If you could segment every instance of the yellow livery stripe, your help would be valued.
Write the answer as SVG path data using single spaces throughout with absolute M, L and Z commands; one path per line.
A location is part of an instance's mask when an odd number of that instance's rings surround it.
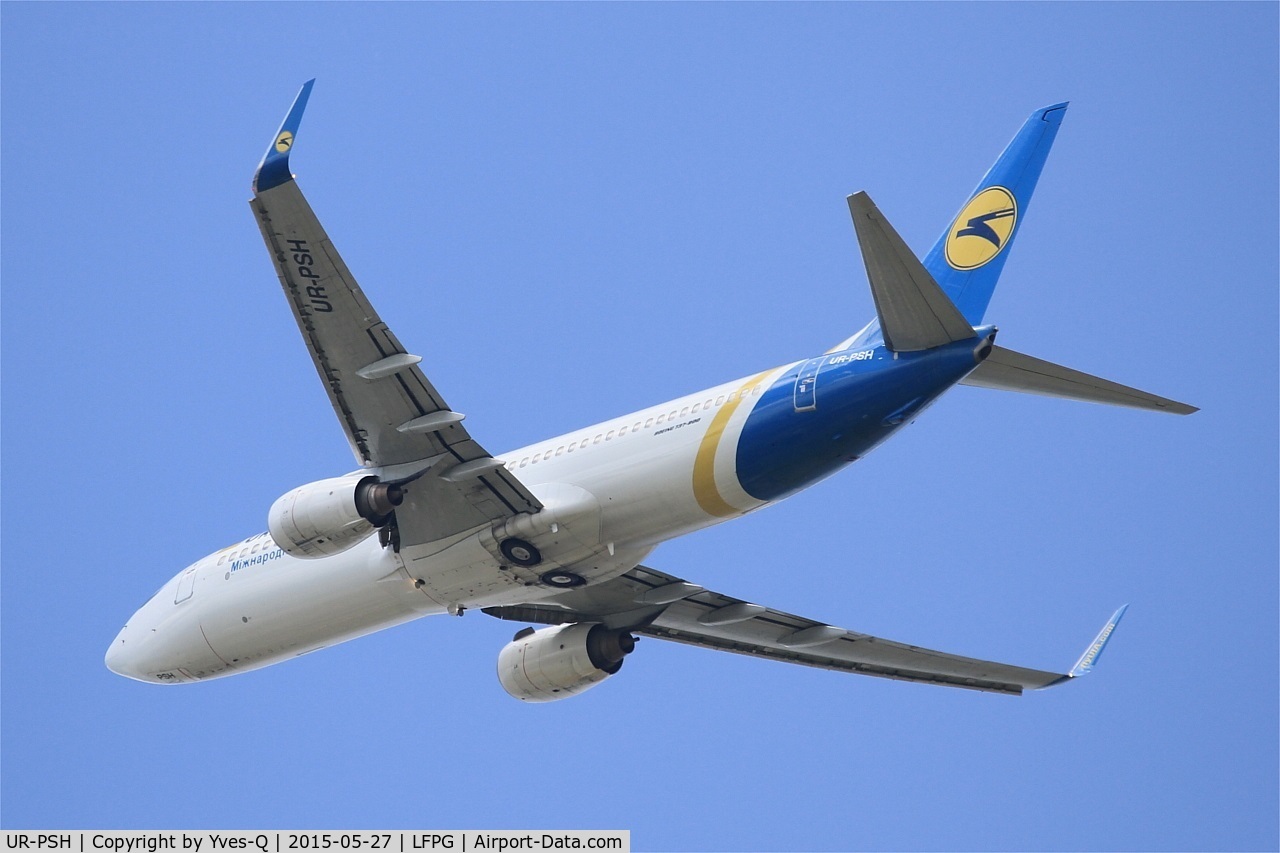
M 767 370 L 745 382 L 715 415 L 700 443 L 693 466 L 693 489 L 695 498 L 700 507 L 711 516 L 727 517 L 744 511 L 729 504 L 721 494 L 715 480 L 715 459 L 725 428 L 734 413 L 743 400 L 773 370 Z

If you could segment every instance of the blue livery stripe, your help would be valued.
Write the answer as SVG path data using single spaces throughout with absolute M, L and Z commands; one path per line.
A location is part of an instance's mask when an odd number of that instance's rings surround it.
M 829 358 L 815 370 L 815 360 L 803 362 L 780 377 L 762 396 L 744 423 L 736 451 L 736 470 L 741 487 L 752 497 L 768 501 L 782 499 L 836 472 L 877 446 L 975 367 L 974 342 L 964 341 L 922 352 L 894 354 L 881 347 Z

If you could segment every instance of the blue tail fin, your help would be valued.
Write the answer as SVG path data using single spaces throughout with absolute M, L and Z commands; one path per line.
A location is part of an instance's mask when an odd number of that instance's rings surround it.
M 1031 115 L 924 260 L 924 266 L 972 325 L 980 325 L 1013 242 L 1029 205 L 1030 200 L 1067 106 L 1063 103 L 1037 110 Z

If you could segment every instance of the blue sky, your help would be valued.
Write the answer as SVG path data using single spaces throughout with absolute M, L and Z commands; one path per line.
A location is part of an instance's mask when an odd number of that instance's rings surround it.
M 1277 5 L 1269 4 L 363 5 L 359 4 L 3 4 L 3 522 L 2 813 L 4 827 L 631 828 L 635 849 L 1276 849 L 1277 787 Z M 373 301 L 478 439 L 495 453 L 826 349 L 874 313 L 843 196 L 866 188 L 912 247 L 924 252 L 1029 112 L 1062 99 L 1072 103 L 988 315 L 1005 345 L 1202 406 L 1188 419 L 964 388 L 854 468 L 775 508 L 659 548 L 649 563 L 730 594 L 894 639 L 1041 668 L 1068 667 L 1116 605 L 1132 607 L 1097 673 L 1082 683 L 1018 699 L 846 676 L 646 641 L 617 678 L 574 700 L 529 708 L 506 697 L 493 674 L 497 652 L 517 626 L 478 615 L 423 620 L 275 668 L 188 689 L 152 688 L 109 674 L 101 658 L 117 628 L 166 578 L 202 555 L 264 528 L 267 506 L 292 486 L 349 470 L 352 459 L 293 324 L 247 205 L 251 172 L 302 81 L 318 78 L 292 163 L 301 185 Z

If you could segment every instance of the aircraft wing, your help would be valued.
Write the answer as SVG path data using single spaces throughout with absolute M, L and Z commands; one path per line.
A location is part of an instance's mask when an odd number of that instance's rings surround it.
M 431 468 L 408 489 L 407 504 L 431 508 L 424 512 L 399 512 L 401 536 L 409 531 L 413 542 L 430 541 L 486 522 L 542 507 L 535 497 L 472 437 L 419 367 L 420 357 L 408 353 L 370 303 L 335 248 L 290 173 L 288 159 L 311 87 L 311 80 L 302 89 L 255 174 L 252 207 L 291 308 L 320 377 L 357 460 L 364 467 L 384 467 L 415 463 Z
M 1018 695 L 1026 689 L 1041 689 L 1089 672 L 1125 610 L 1118 610 L 1069 674 L 1042 671 L 931 650 L 851 631 L 723 595 L 642 565 L 623 575 L 605 583 L 567 592 L 545 603 L 484 608 L 484 613 L 504 619 L 543 624 L 574 622 L 600 622 L 612 628 L 628 628 L 632 633 L 752 656 L 827 669 L 902 680 Z

